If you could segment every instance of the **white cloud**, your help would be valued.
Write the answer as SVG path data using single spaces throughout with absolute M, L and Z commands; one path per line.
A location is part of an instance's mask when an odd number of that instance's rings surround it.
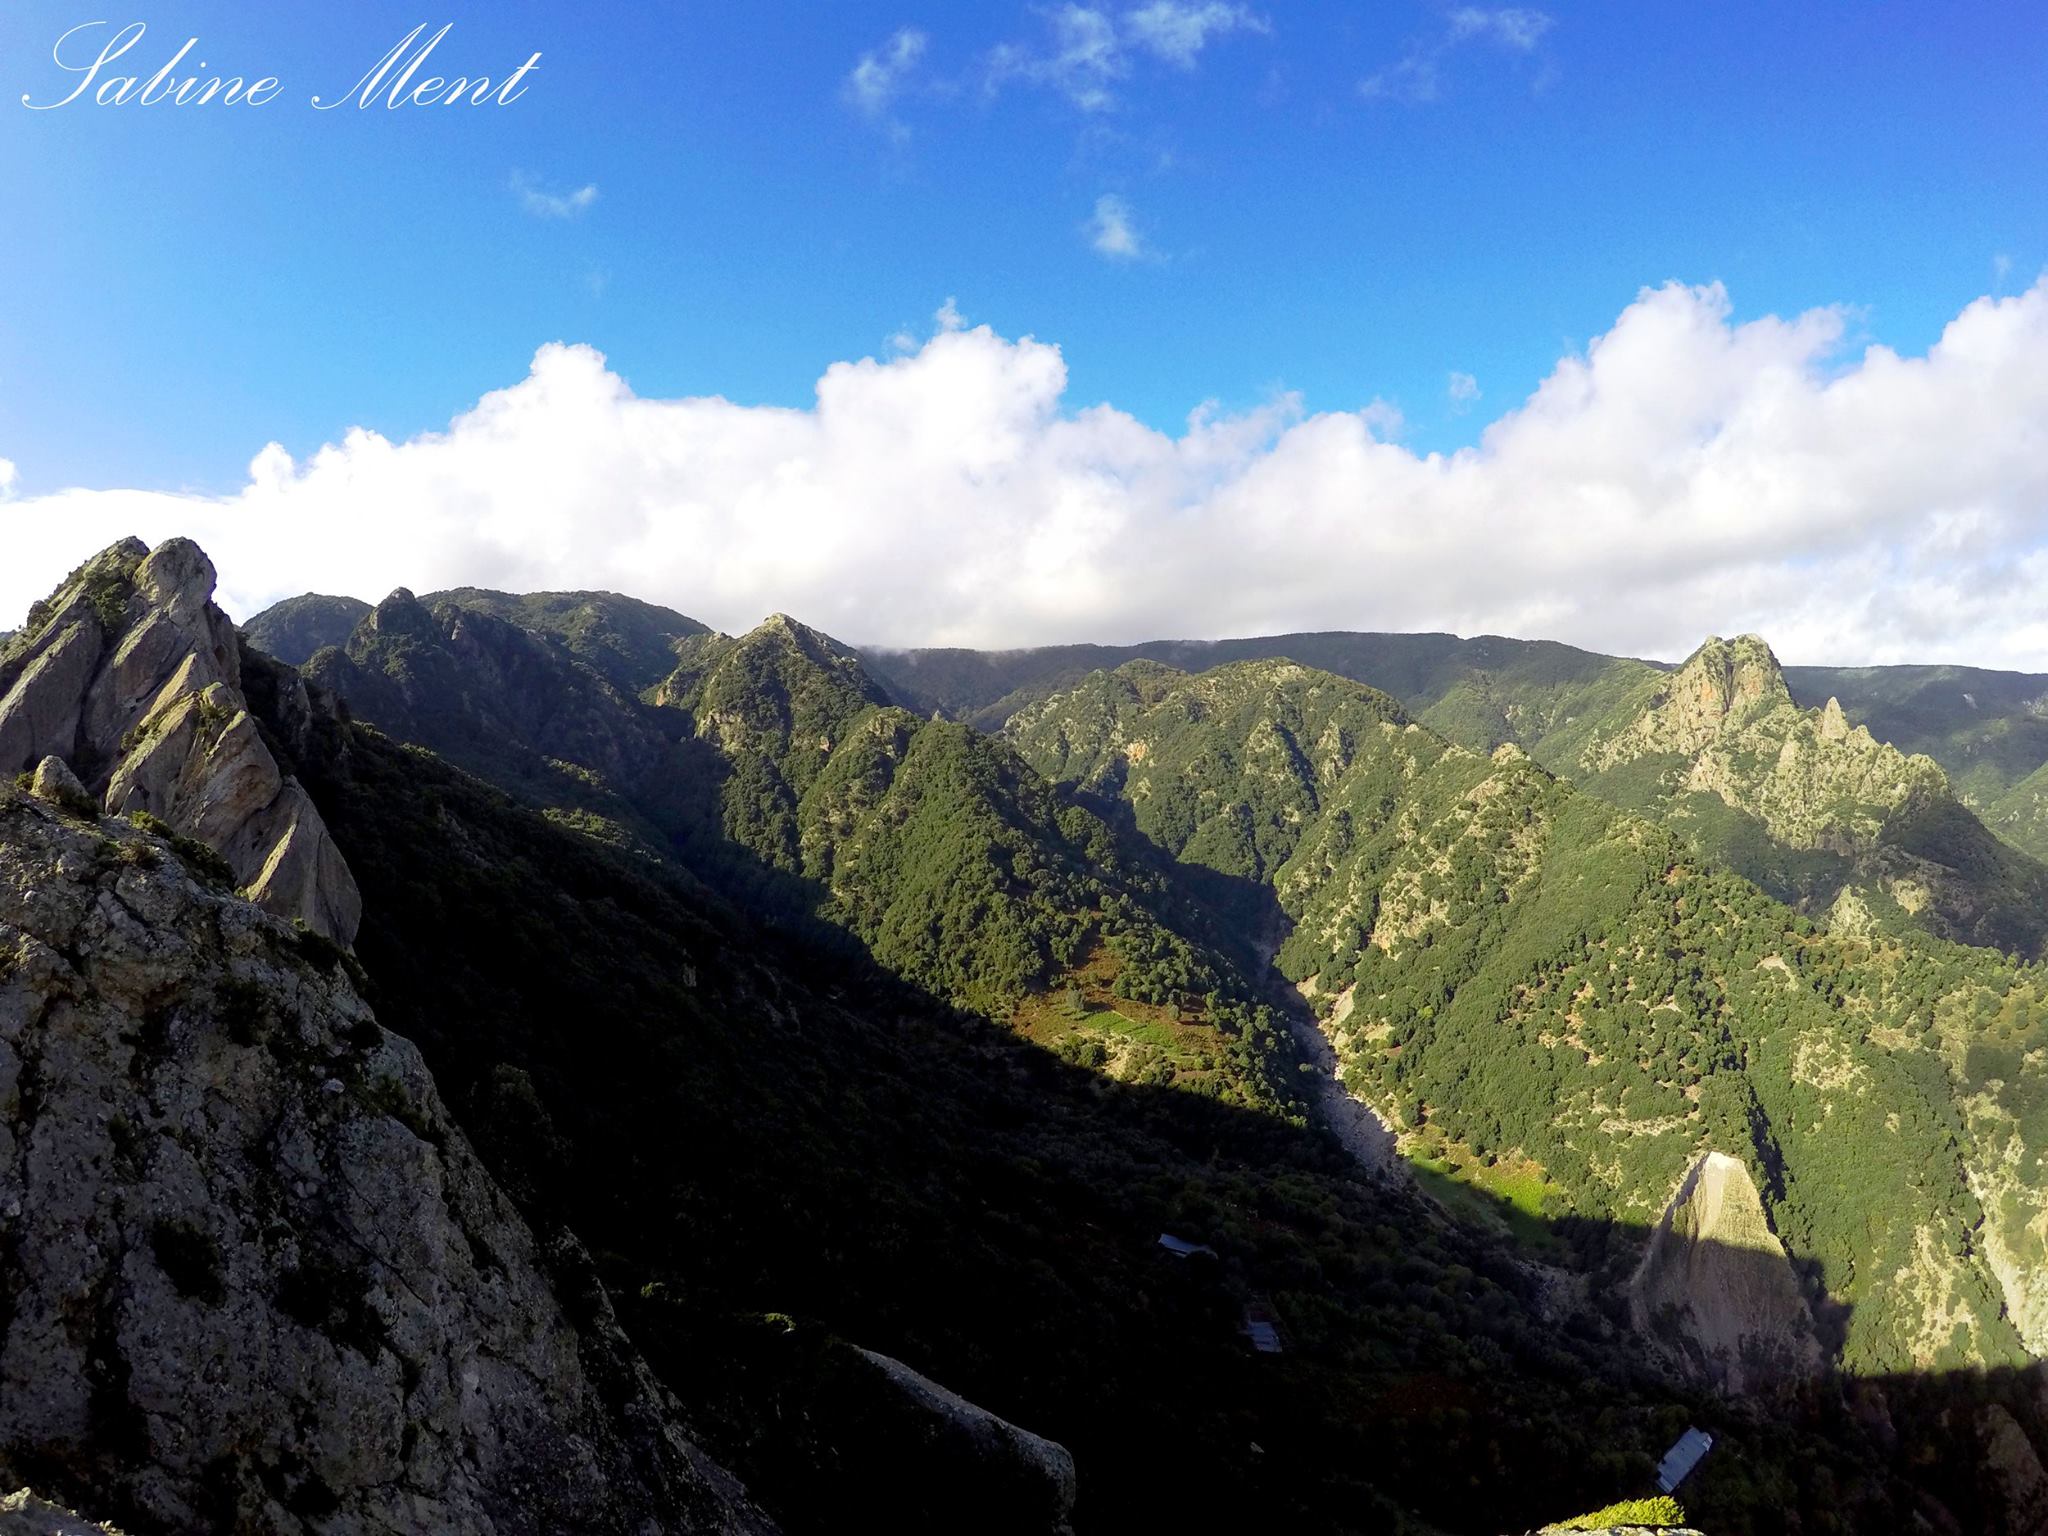
M 1923 357 L 1845 348 L 1842 310 L 1736 323 L 1719 286 L 1645 290 L 1585 352 L 1564 357 L 1537 389 L 1459 453 L 1421 455 L 1401 444 L 1385 409 L 1307 414 L 1289 397 L 1245 413 L 1199 410 L 1178 433 L 1159 432 L 1110 405 L 1072 406 L 1058 347 L 947 321 L 906 356 L 832 364 L 805 409 L 640 398 L 587 347 L 544 346 L 525 379 L 485 397 L 441 431 L 398 443 L 361 428 L 298 462 L 275 446 L 257 455 L 244 488 L 221 498 L 120 489 L 23 496 L 0 510 L 0 628 L 86 555 L 125 534 L 196 536 L 217 558 L 227 605 L 239 615 L 309 587 L 377 598 L 394 586 L 607 587 L 662 601 L 730 631 L 785 609 L 851 641 L 1001 645 L 1333 628 L 1446 629 L 1553 637 L 1612 651 L 1680 657 L 1708 632 L 1763 631 L 1789 660 L 1956 660 L 2048 671 L 2048 436 L 2048 280 L 2017 296 L 1971 303 Z
M 1070 3 L 1050 12 L 1049 21 L 1053 36 L 1049 51 L 1041 52 L 1020 44 L 1000 44 L 989 56 L 986 87 L 993 92 L 1018 79 L 1055 88 L 1083 111 L 1100 112 L 1115 105 L 1114 83 L 1130 72 L 1113 20 L 1105 11 Z
M 1454 11 L 1450 16 L 1449 33 L 1455 39 L 1480 38 L 1517 52 L 1530 52 L 1554 24 L 1554 19 L 1545 13 L 1527 9 L 1513 8 L 1490 10 L 1466 6 Z
M 927 51 L 928 39 L 925 33 L 909 27 L 898 30 L 881 49 L 864 54 L 845 80 L 842 95 L 850 106 L 900 140 L 908 136 L 908 128 L 891 115 L 891 108 Z
M 1454 407 L 1462 411 L 1481 399 L 1481 391 L 1475 376 L 1469 373 L 1454 370 L 1449 373 L 1447 396 Z
M 0 502 L 5 502 L 13 496 L 18 477 L 17 466 L 9 460 L 0 457 Z
M 1092 217 L 1084 227 L 1091 246 L 1098 254 L 1116 261 L 1135 261 L 1150 254 L 1135 224 L 1131 207 L 1126 199 L 1116 194 L 1105 194 L 1097 199 Z
M 516 172 L 511 179 L 511 186 L 525 212 L 535 217 L 553 219 L 571 219 L 581 217 L 599 198 L 599 188 L 594 184 L 587 184 L 570 192 L 557 194 L 546 190 L 523 172 Z
M 1359 91 L 1367 99 L 1423 104 L 1436 101 L 1440 96 L 1444 64 L 1449 56 L 1467 43 L 1485 44 L 1514 54 L 1529 55 L 1554 25 L 1554 17 L 1531 9 L 1462 7 L 1451 12 L 1439 34 L 1413 45 L 1401 60 L 1361 81 Z M 1539 79 L 1539 88 L 1551 78 L 1548 70 Z
M 1152 0 L 1118 18 L 1105 8 L 1069 2 L 1045 13 L 1051 36 L 1044 47 L 1015 42 L 1001 44 L 988 55 L 984 88 L 993 95 L 1015 80 L 1056 90 L 1084 112 L 1103 113 L 1118 106 L 1118 86 L 1133 74 L 1132 54 L 1146 54 L 1184 70 L 1193 70 L 1202 51 L 1216 39 L 1233 32 L 1270 33 L 1270 23 L 1244 5 L 1214 0 Z
M 1127 15 L 1123 26 L 1133 43 L 1184 69 L 1192 69 L 1202 49 L 1214 38 L 1240 29 L 1260 33 L 1270 31 L 1268 22 L 1244 6 L 1213 0 L 1193 4 L 1185 0 L 1154 0 Z

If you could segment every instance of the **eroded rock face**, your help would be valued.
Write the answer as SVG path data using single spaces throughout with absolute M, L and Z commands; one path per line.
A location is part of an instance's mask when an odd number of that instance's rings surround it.
M 1732 641 L 1710 638 L 1682 667 L 1661 682 L 1640 717 L 1587 746 L 1575 766 L 1633 807 L 1646 795 L 1682 833 L 1720 802 L 1772 843 L 1816 859 L 1745 861 L 1740 840 L 1712 844 L 1775 895 L 1815 913 L 1828 910 L 1844 892 L 1856 897 L 1843 915 L 1852 922 L 1870 913 L 1873 901 L 1941 936 L 2033 956 L 2048 952 L 2048 869 L 2004 846 L 1957 800 L 1942 767 L 1925 755 L 1907 755 L 1849 722 L 1838 701 L 1803 710 L 1793 700 L 1776 659 L 1762 639 L 1748 634 Z
M 355 882 L 313 805 L 298 784 L 283 774 L 246 707 L 235 628 L 211 600 L 216 574 L 205 554 L 189 540 L 172 539 L 151 550 L 132 539 L 112 547 L 81 567 L 0 653 L 0 776 L 25 772 L 50 756 L 64 761 L 111 815 L 146 812 L 219 851 L 250 899 L 345 946 L 353 942 L 362 911 Z
M 602 1290 L 571 1253 L 546 1255 L 449 1117 L 415 1049 L 378 1027 L 338 952 L 194 875 L 170 845 L 122 822 L 90 818 L 0 785 L 0 1464 L 43 1494 L 128 1526 L 167 1531 L 554 1533 L 766 1530 L 742 1492 L 681 1434 L 671 1403 L 612 1324 Z
M 1709 1151 L 1694 1162 L 1658 1224 L 1628 1290 L 1635 1328 L 1674 1347 L 1699 1377 L 1729 1393 L 1739 1393 L 1813 1375 L 1824 1363 L 1810 1312 L 1745 1164 L 1724 1154 Z

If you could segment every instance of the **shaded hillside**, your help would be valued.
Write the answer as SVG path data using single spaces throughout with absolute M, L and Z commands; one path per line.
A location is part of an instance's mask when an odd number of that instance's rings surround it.
M 927 721 L 891 705 L 851 651 L 781 616 L 738 639 L 701 633 L 678 641 L 666 678 L 645 702 L 624 693 L 560 639 L 444 597 L 431 608 L 401 591 L 370 613 L 342 651 L 321 652 L 305 673 L 345 698 L 351 713 L 508 788 L 566 824 L 675 863 L 769 921 L 843 929 L 899 974 L 950 1001 L 1002 1019 L 1028 1002 L 1099 984 L 1144 1025 L 1147 1009 L 1173 1012 L 1190 1049 L 1131 1066 L 1190 1088 L 1279 1107 L 1295 1103 L 1291 1053 L 1211 918 L 1084 809 L 1065 804 L 997 742 L 959 725 Z M 599 656 L 631 645 L 598 622 L 578 643 Z
M 309 593 L 277 603 L 257 615 L 244 626 L 244 632 L 259 650 L 298 666 L 326 647 L 343 645 L 358 623 L 371 611 L 371 605 L 356 598 Z
M 722 888 L 753 889 L 756 905 L 791 900 L 853 934 L 880 963 L 943 999 L 1002 1020 L 1033 999 L 1078 988 L 1077 974 L 1089 967 L 1134 1010 L 1165 1007 L 1204 1038 L 1212 1059 L 1205 1070 L 1163 1069 L 1162 1079 L 1298 1115 L 1290 1051 L 1252 982 L 1226 954 L 1213 919 L 1090 811 L 1065 800 L 1002 743 L 957 723 L 926 720 L 890 704 L 854 653 L 782 615 L 740 639 L 709 638 L 683 650 L 681 665 L 656 696 L 713 755 L 714 775 L 698 824 L 680 828 L 679 847 L 690 866 Z M 734 849 L 787 879 L 779 893 L 763 891 L 734 866 Z
M 673 735 L 647 707 L 555 636 L 446 599 L 430 606 L 400 589 L 363 617 L 343 647 L 319 651 L 303 669 L 310 682 L 340 694 L 361 717 L 520 793 L 587 828 L 620 841 L 658 847 L 663 836 L 638 809 L 635 790 L 656 780 L 669 762 Z M 602 657 L 618 654 L 610 643 L 588 647 Z
M 423 601 L 432 609 L 448 605 L 510 621 L 531 632 L 560 642 L 570 653 L 595 669 L 616 687 L 635 695 L 661 682 L 674 667 L 677 650 L 684 641 L 710 633 L 707 627 L 675 611 L 610 592 L 548 592 L 516 595 L 476 588 L 459 588 L 428 595 Z

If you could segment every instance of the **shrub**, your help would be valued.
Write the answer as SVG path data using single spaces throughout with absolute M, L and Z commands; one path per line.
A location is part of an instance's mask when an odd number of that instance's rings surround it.
M 1675 1499 L 1667 1496 L 1657 1496 L 1652 1498 L 1625 1500 L 1557 1524 L 1555 1529 L 1567 1531 L 1607 1530 L 1623 1526 L 1667 1527 L 1684 1525 L 1686 1519 L 1683 1509 Z

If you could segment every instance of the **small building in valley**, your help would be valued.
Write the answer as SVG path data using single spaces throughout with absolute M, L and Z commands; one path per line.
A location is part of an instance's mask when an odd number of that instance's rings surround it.
M 1668 1495 L 1676 1489 L 1712 1448 L 1714 1442 L 1712 1434 L 1696 1428 L 1688 1428 L 1667 1452 L 1658 1467 L 1657 1481 L 1660 1492 Z

